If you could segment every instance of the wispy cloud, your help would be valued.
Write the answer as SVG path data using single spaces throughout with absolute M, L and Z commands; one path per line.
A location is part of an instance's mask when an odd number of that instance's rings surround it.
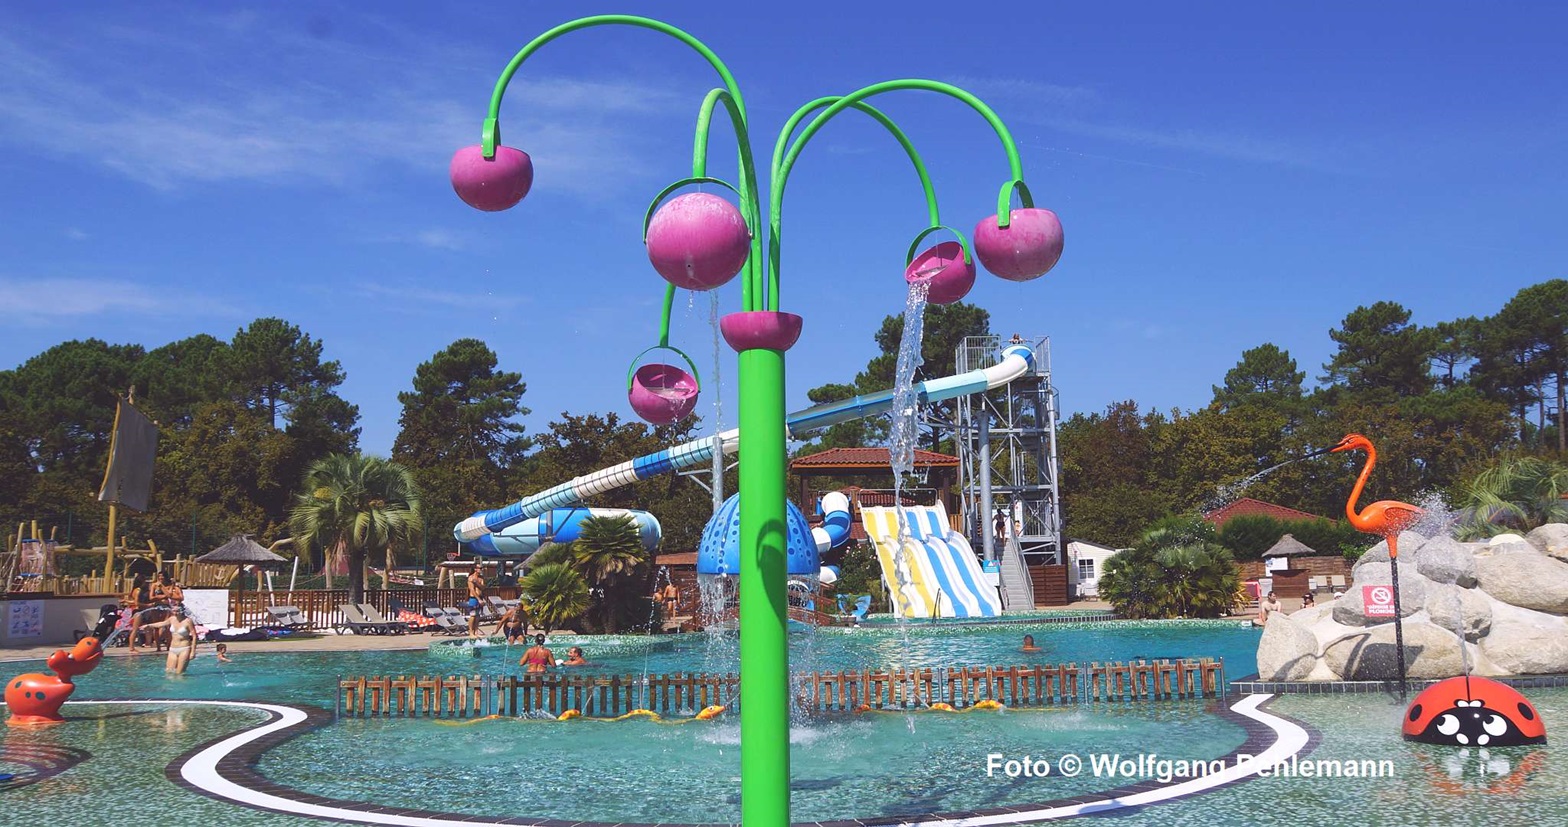
M 89 234 L 85 231 L 77 227 L 66 227 L 61 233 L 68 239 L 74 241 L 83 241 L 90 238 Z
M 1173 151 L 1254 163 L 1317 167 L 1328 166 L 1320 152 L 1280 139 L 1262 136 L 1176 126 L 1169 127 L 1119 122 L 1099 113 L 1113 102 L 1095 87 L 1051 84 L 1028 79 L 1027 78 L 956 78 L 953 82 L 1006 109 L 1010 119 L 1034 123 L 1068 134 L 1136 147 Z M 1161 166 L 1156 164 L 1106 156 L 1106 160 Z
M 474 246 L 474 238 L 472 234 L 460 231 L 443 228 L 432 227 L 423 229 L 372 235 L 364 240 L 373 243 L 405 244 L 419 246 L 434 250 L 457 252 L 469 250 Z
M 1260 137 L 1184 128 L 1162 129 L 1101 123 L 1077 118 L 1045 117 L 1042 122 L 1053 128 L 1072 134 L 1138 146 L 1188 152 L 1249 162 L 1303 166 L 1316 166 L 1320 163 L 1315 153 L 1286 142 Z
M 210 298 L 185 292 L 154 291 L 142 285 L 119 280 L 84 278 L 0 278 L 0 306 L 6 306 L 9 316 L 36 322 L 130 311 L 150 315 L 170 315 L 196 312 L 214 315 L 233 315 L 233 308 Z
M 1064 85 L 1017 77 L 989 77 L 953 76 L 947 81 L 965 89 L 984 99 L 1006 99 L 1043 106 L 1077 106 L 1091 103 L 1100 100 L 1100 93 L 1092 87 L 1080 85 Z
M 352 46 L 304 32 L 270 29 L 249 14 L 183 21 L 213 36 L 204 52 L 156 52 L 160 43 L 188 40 L 175 31 L 153 34 L 121 25 L 103 40 L 116 45 L 108 55 L 93 55 L 16 31 L 0 33 L 0 142 L 101 166 L 160 191 L 234 181 L 282 185 L 349 185 L 365 181 L 388 163 L 439 175 L 456 147 L 475 142 L 484 113 L 469 94 L 458 98 L 452 90 L 472 90 L 471 76 L 460 69 L 436 78 L 428 67 L 450 65 L 431 53 L 399 64 L 355 51 Z M 645 169 L 626 149 L 637 118 L 661 110 L 672 93 L 643 78 L 622 83 L 533 78 L 513 93 L 537 115 L 508 138 L 523 139 L 541 171 L 536 185 L 602 197 L 604 189 Z M 283 56 L 281 71 L 246 74 L 235 68 L 223 36 L 246 39 L 253 61 L 265 62 L 269 48 Z M 340 82 L 328 85 L 306 70 L 288 71 L 289 58 L 318 72 L 323 64 L 341 69 Z M 210 77 L 182 78 L 170 83 L 158 73 L 191 72 L 193 66 L 210 69 Z M 168 56 L 166 63 L 139 67 L 135 55 Z
M 382 284 L 371 282 L 361 282 L 353 288 L 362 295 L 410 311 L 427 311 L 433 306 L 441 308 L 459 308 L 477 313 L 512 309 L 528 302 L 528 297 L 514 293 L 498 293 L 488 290 L 481 293 L 452 290 L 441 290 L 405 284 Z

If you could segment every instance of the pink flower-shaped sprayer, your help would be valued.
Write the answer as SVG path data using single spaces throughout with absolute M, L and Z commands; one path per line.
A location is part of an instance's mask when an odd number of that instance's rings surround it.
M 719 287 L 733 278 L 744 266 L 748 256 L 751 236 L 741 212 L 727 200 L 707 193 L 688 193 L 669 200 L 659 208 L 649 223 L 646 242 L 650 261 L 663 278 L 679 287 L 702 291 Z
M 964 261 L 964 248 L 958 241 L 946 241 L 938 244 L 917 255 L 906 268 L 905 274 L 906 282 L 912 284 L 924 282 L 928 285 L 927 302 L 934 304 L 950 304 L 963 298 L 975 284 L 976 272 L 973 263 Z
M 533 165 L 528 154 L 512 147 L 498 146 L 492 159 L 484 158 L 482 148 L 476 145 L 462 148 L 455 153 L 450 164 L 450 178 L 454 190 L 464 202 L 477 209 L 488 211 L 501 211 L 513 206 L 529 193 L 533 179 Z
M 1015 281 L 1027 281 L 1045 274 L 1056 264 L 1063 250 L 1063 229 L 1056 214 L 1048 209 L 1022 208 L 1012 210 L 1010 225 L 1006 228 L 999 228 L 996 214 L 977 223 L 974 235 L 974 249 L 985 269 L 1002 278 Z

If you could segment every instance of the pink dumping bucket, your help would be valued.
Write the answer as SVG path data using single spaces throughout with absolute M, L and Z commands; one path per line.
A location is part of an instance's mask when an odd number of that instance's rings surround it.
M 927 301 L 932 304 L 946 305 L 962 299 L 975 284 L 976 273 L 973 263 L 965 260 L 965 251 L 963 245 L 956 241 L 946 241 L 938 244 L 917 255 L 906 268 L 905 277 L 907 283 L 914 284 L 923 282 L 928 285 Z
M 1063 250 L 1063 230 L 1057 215 L 1048 209 L 1030 208 L 1012 209 L 1010 225 L 1006 228 L 998 227 L 998 216 L 993 215 L 979 222 L 974 233 L 974 247 L 981 264 L 996 276 L 1013 281 L 1027 281 L 1045 274 L 1058 262 Z
M 803 326 L 802 316 L 780 311 L 748 311 L 728 314 L 720 319 L 720 328 L 725 341 L 737 352 L 754 349 L 764 349 L 786 351 L 798 340 Z
M 751 234 L 739 209 L 723 198 L 708 193 L 688 193 L 672 199 L 658 208 L 646 224 L 646 244 L 650 261 L 661 276 L 678 287 L 702 291 L 722 286 L 736 276 L 745 264 L 750 250 Z
M 695 367 L 684 353 L 665 344 L 648 349 L 669 350 L 681 356 L 691 368 L 691 372 L 674 365 L 654 362 L 635 368 L 628 377 L 628 399 L 638 418 L 655 425 L 671 424 L 691 414 L 699 400 L 700 384 L 695 374 Z
M 449 170 L 450 179 L 454 190 L 464 202 L 477 209 L 488 211 L 501 211 L 513 206 L 529 193 L 533 179 L 533 166 L 527 153 L 510 147 L 498 146 L 492 159 L 484 158 L 482 148 L 476 145 L 459 149 L 453 156 Z

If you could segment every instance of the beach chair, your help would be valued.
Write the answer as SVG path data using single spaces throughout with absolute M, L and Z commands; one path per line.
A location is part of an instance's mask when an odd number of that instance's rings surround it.
M 1342 594 L 1346 588 L 1346 581 L 1344 575 L 1331 575 L 1329 581 L 1335 595 Z
M 364 618 L 370 623 L 378 627 L 380 633 L 403 634 L 409 632 L 409 626 L 406 622 L 387 620 L 372 604 L 366 603 L 358 604 Z
M 309 628 L 311 624 L 308 618 L 296 607 L 290 605 L 268 606 L 266 610 L 272 620 L 274 626 L 290 629 L 304 629 Z
M 354 604 L 346 603 L 340 604 L 339 608 L 343 615 L 343 620 L 333 624 L 333 628 L 338 631 L 347 630 L 355 634 L 378 634 L 385 630 L 364 617 L 362 610 Z
M 436 622 L 434 633 L 450 635 L 466 635 L 468 631 L 467 621 L 454 609 L 435 607 L 425 607 L 425 614 Z
M 494 621 L 498 622 L 503 615 L 505 615 L 509 608 L 504 600 L 497 596 L 488 596 L 486 600 L 487 615 L 482 616 L 482 620 Z

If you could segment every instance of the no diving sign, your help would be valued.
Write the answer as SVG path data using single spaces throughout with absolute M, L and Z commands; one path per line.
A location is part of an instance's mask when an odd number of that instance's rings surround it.
M 1366 617 L 1395 617 L 1394 594 L 1392 586 L 1388 585 L 1369 585 L 1363 587 L 1363 593 L 1364 613 Z

